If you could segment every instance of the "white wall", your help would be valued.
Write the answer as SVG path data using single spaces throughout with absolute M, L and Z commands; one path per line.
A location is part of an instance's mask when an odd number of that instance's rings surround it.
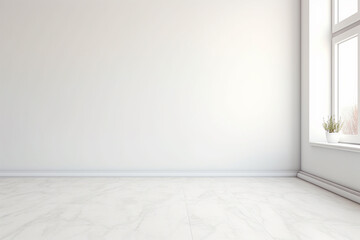
M 293 0 L 120 0 L 11 0 L 1 0 L 0 5 L 0 170 L 9 170 L 171 170 L 218 171 L 222 170 L 245 171 L 255 170 L 268 171 L 299 170 L 300 156 L 300 2 Z
M 302 58 L 301 81 L 302 85 L 301 92 L 301 140 L 301 170 L 318 176 L 350 188 L 360 191 L 360 154 L 352 152 L 317 147 L 310 144 L 310 142 L 325 141 L 325 132 L 321 129 L 322 118 L 329 115 L 331 104 L 331 5 L 331 1 L 325 0 L 302 0 L 302 45 L 301 50 Z

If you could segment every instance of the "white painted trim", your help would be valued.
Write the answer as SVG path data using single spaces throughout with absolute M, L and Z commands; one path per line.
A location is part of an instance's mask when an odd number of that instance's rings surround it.
M 314 184 L 327 190 L 337 194 L 360 204 L 360 192 L 354 190 L 346 187 L 327 180 L 308 173 L 302 171 L 298 171 L 297 177 L 301 179 Z
M 339 23 L 332 26 L 332 32 L 335 33 L 342 30 L 351 25 L 355 23 L 360 20 L 360 13 L 358 12 L 353 15 L 345 19 Z
M 339 143 L 335 143 L 319 142 L 310 142 L 310 144 L 311 146 L 327 148 L 338 150 L 354 152 L 360 152 L 360 145 L 358 144 Z
M 6 171 L 2 170 L 4 171 L 0 171 L 0 177 L 296 177 L 297 171 L 10 171 Z

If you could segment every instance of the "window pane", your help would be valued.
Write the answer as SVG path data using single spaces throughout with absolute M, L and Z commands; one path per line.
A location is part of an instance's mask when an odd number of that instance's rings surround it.
M 338 70 L 339 92 L 339 113 L 341 118 L 344 122 L 343 133 L 349 135 L 358 135 L 358 68 L 358 37 L 354 37 L 339 44 L 338 47 Z
M 340 22 L 348 17 L 349 17 L 354 14 L 358 11 L 358 0 L 338 0 L 338 22 Z

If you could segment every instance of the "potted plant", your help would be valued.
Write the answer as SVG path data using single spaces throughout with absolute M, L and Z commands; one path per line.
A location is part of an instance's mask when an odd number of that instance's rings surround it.
M 323 124 L 324 130 L 325 128 L 327 141 L 329 143 L 338 143 L 340 139 L 340 131 L 342 128 L 344 123 L 340 120 L 336 121 L 335 117 L 331 116 L 330 116 L 327 121 L 324 120 Z

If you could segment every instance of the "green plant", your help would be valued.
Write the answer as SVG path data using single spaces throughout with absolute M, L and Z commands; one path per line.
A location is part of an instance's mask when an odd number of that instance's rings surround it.
M 344 124 L 340 118 L 337 122 L 334 116 L 330 116 L 326 122 L 324 119 L 323 126 L 324 128 L 327 132 L 332 133 L 339 133 L 342 128 Z

